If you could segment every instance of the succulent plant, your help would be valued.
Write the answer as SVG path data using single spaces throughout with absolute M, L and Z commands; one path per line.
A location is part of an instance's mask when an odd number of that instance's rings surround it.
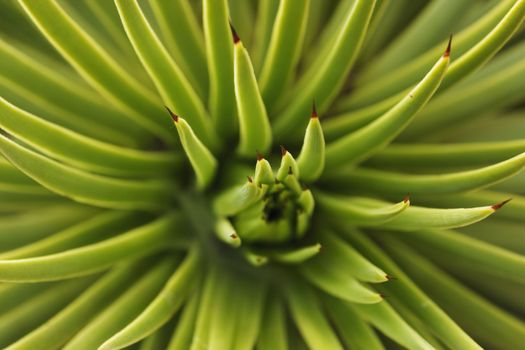
M 0 19 L 0 347 L 10 349 L 292 349 L 519 349 L 525 338 L 525 229 L 525 90 L 524 0 L 416 0 L 259 0 L 113 0 L 1 0 Z

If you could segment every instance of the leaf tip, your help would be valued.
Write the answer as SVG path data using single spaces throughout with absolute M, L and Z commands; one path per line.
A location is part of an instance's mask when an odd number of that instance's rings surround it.
M 450 55 L 451 50 L 451 46 L 453 35 L 452 33 L 449 38 L 448 44 L 443 56 L 445 57 L 449 57 Z
M 315 98 L 312 102 L 312 106 L 311 119 L 315 119 L 318 118 L 317 109 L 316 110 Z
M 261 161 L 264 160 L 264 155 L 262 154 L 257 150 L 256 153 L 257 161 Z
M 284 157 L 288 151 L 287 150 L 284 146 L 280 145 L 280 152 L 282 157 Z
M 232 35 L 234 45 L 240 42 L 240 37 L 238 35 L 231 22 L 230 23 L 230 27 Z
M 508 198 L 510 199 L 507 199 L 501 202 L 491 206 L 491 208 L 495 211 L 500 209 L 501 208 L 510 201 L 512 200 L 512 198 Z
M 179 116 L 172 111 L 169 107 L 165 106 L 166 109 L 170 115 L 172 119 L 175 123 L 177 123 L 179 119 Z

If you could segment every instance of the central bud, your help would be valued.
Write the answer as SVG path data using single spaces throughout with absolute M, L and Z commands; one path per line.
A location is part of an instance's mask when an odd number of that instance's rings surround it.
M 304 246 L 301 240 L 307 232 L 314 209 L 314 199 L 312 193 L 304 184 L 312 183 L 321 175 L 324 165 L 324 139 L 314 106 L 299 156 L 296 160 L 288 150 L 281 146 L 281 158 L 279 166 L 274 169 L 262 155 L 258 154 L 254 173 L 249 175 L 242 169 L 243 176 L 247 175 L 247 180 L 224 190 L 216 195 L 213 200 L 213 211 L 216 217 L 215 233 L 220 240 L 235 248 L 239 248 L 248 261 L 256 265 L 260 265 L 270 260 L 282 262 L 298 262 L 308 259 L 319 252 L 319 244 Z M 234 174 L 228 178 L 239 178 Z
M 258 155 L 254 176 L 248 176 L 247 182 L 227 190 L 220 194 L 214 202 L 214 211 L 222 217 L 216 229 L 219 238 L 229 244 L 237 246 L 242 242 L 248 244 L 270 245 L 299 239 L 305 235 L 314 207 L 314 201 L 310 189 L 304 189 L 300 182 L 299 168 L 293 156 L 282 147 L 282 153 L 281 163 L 278 170 L 274 173 L 270 164 L 262 155 Z

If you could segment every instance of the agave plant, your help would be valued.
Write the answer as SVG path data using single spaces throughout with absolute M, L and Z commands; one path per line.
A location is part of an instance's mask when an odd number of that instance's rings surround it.
M 0 347 L 10 349 L 305 349 L 521 349 L 525 335 L 525 229 L 525 144 L 525 42 L 522 28 L 525 1 L 414 0 L 258 0 L 113 0 L 2 0 L 1 5 L 0 86 Z M 512 197 L 512 203 L 498 211 Z

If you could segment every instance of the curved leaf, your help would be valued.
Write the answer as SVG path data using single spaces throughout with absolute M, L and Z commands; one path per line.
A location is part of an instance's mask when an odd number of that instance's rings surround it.
M 162 259 L 143 275 L 132 285 L 122 292 L 113 303 L 103 310 L 98 316 L 93 319 L 72 338 L 63 348 L 65 350 L 91 350 L 95 349 L 99 346 L 109 337 L 116 333 L 134 319 L 148 304 L 155 296 L 162 287 L 173 271 L 176 265 L 177 260 L 172 257 Z
M 434 66 L 420 82 L 417 86 L 412 89 L 405 98 L 383 115 L 366 126 L 327 145 L 326 154 L 326 166 L 327 170 L 332 170 L 344 164 L 353 163 L 363 160 L 384 147 L 389 143 L 408 125 L 415 115 L 428 101 L 438 88 L 447 70 L 449 63 L 450 43 L 443 56 L 438 60 Z
M 124 27 L 133 46 L 142 63 L 151 77 L 165 104 L 169 106 L 178 114 L 184 116 L 190 123 L 198 136 L 209 146 L 216 145 L 216 137 L 207 119 L 207 113 L 199 97 L 184 74 L 172 59 L 167 51 L 160 41 L 144 16 L 136 0 L 114 0 Z
M 237 150 L 240 155 L 246 157 L 251 156 L 256 152 L 268 153 L 272 140 L 272 134 L 265 106 L 259 91 L 251 62 L 247 51 L 244 47 L 241 41 L 237 38 L 234 47 L 234 83 L 240 132 L 239 139 L 239 145 Z
M 49 156 L 85 170 L 114 175 L 132 176 L 151 175 L 173 171 L 177 163 L 177 157 L 166 152 L 147 152 L 125 148 L 102 142 L 76 133 L 49 122 L 18 108 L 0 97 L 0 127 L 22 141 Z
M 358 225 L 374 226 L 393 219 L 407 209 L 410 205 L 408 198 L 396 204 L 389 204 L 371 199 L 356 197 L 344 197 L 336 195 L 330 195 L 316 190 L 315 195 L 316 201 L 319 205 L 320 210 L 331 217 L 343 219 Z
M 160 111 L 161 106 L 156 97 L 142 86 L 121 68 L 113 58 L 78 26 L 54 0 L 33 1 L 25 0 L 19 0 L 19 2 L 37 26 L 50 42 L 79 73 L 89 83 L 99 92 L 138 124 L 160 136 L 169 143 L 173 139 L 167 131 L 168 122 L 162 118 Z
M 273 30 L 259 78 L 259 85 L 263 99 L 266 105 L 271 105 L 285 90 L 299 59 L 307 24 L 310 0 L 289 0 L 287 1 L 281 1 L 273 25 Z
M 137 342 L 149 335 L 159 328 L 171 318 L 189 296 L 190 292 L 194 288 L 199 267 L 200 256 L 198 250 L 192 249 L 173 275 L 166 283 L 162 290 L 141 314 L 130 323 L 123 329 L 106 341 L 98 348 L 99 350 L 114 349 L 120 349 Z
M 102 207 L 126 209 L 156 209 L 171 201 L 173 186 L 170 182 L 158 180 L 139 181 L 135 180 L 121 180 L 88 173 L 62 164 L 27 149 L 6 137 L 0 134 L 0 151 L 10 162 L 27 175 L 49 190 L 85 203 Z
M 346 12 L 344 20 L 340 25 L 333 47 L 327 52 L 318 52 L 318 54 L 325 55 L 325 59 L 320 62 L 320 66 L 310 66 L 310 73 L 306 72 L 302 78 L 291 91 L 288 98 L 283 100 L 283 111 L 279 113 L 273 128 L 276 140 L 284 140 L 288 134 L 293 133 L 297 127 L 302 130 L 301 126 L 306 124 L 304 116 L 308 115 L 311 101 L 315 99 L 318 104 L 321 114 L 325 112 L 339 92 L 356 58 L 362 44 L 375 4 L 375 0 L 357 0 Z
M 291 316 L 298 329 L 309 348 L 316 349 L 321 349 L 342 350 L 343 348 L 329 322 L 322 310 L 318 299 L 313 290 L 307 285 L 297 280 L 290 280 L 286 286 L 285 293 Z
M 94 273 L 124 259 L 136 258 L 166 247 L 166 241 L 170 242 L 173 238 L 173 233 L 179 222 L 178 217 L 174 215 L 167 215 L 148 224 L 107 240 L 67 251 L 40 257 L 0 261 L 0 281 L 9 282 L 35 282 L 59 280 Z
M 445 194 L 463 192 L 487 187 L 504 180 L 522 171 L 525 166 L 525 152 L 499 163 L 482 168 L 458 172 L 441 174 L 417 174 L 417 175 L 364 168 L 341 170 L 335 175 L 327 177 L 326 181 L 336 186 L 339 185 L 383 195 L 402 195 L 408 193 L 412 195 Z

